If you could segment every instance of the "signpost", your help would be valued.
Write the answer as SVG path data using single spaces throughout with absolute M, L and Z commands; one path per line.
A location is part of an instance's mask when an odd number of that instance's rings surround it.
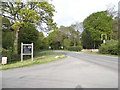
M 23 56 L 26 55 L 31 55 L 31 58 L 33 62 L 33 43 L 31 44 L 25 44 L 21 43 L 21 63 L 23 60 Z
M 2 57 L 2 62 L 3 66 L 5 64 L 7 64 L 7 57 Z

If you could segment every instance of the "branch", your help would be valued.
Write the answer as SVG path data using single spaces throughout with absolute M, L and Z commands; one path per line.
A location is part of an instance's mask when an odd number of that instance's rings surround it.
M 2 15 L 2 16 L 10 19 L 14 19 L 13 18 L 8 16 Z

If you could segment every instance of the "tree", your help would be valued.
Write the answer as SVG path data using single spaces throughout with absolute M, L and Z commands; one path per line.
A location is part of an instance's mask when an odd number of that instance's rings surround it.
M 55 11 L 53 5 L 48 3 L 47 1 L 43 2 L 27 2 L 25 3 L 21 2 L 17 2 L 11 1 L 13 2 L 7 1 L 9 2 L 2 2 L 1 6 L 2 4 L 1 12 L 2 10 L 2 16 L 5 17 L 10 20 L 13 25 L 12 24 L 12 29 L 13 27 L 15 35 L 14 42 L 14 53 L 17 54 L 18 52 L 17 53 L 18 45 L 18 33 L 21 27 L 23 27 L 25 24 L 30 22 L 31 23 L 35 24 L 37 27 L 37 24 L 39 28 L 49 30 L 56 28 L 56 26 L 52 19 L 53 13 Z M 44 27 L 45 26 L 47 27 Z
M 37 48 L 38 44 L 37 46 L 38 43 L 37 42 L 39 39 L 39 31 L 37 30 L 36 29 L 34 25 L 35 24 L 28 23 L 30 24 L 26 24 L 23 28 L 20 29 L 19 34 L 19 39 L 18 37 L 19 45 L 19 53 L 20 51 L 21 42 L 24 43 L 25 43 L 29 44 L 34 43 L 34 48 L 35 46 L 34 50 L 39 48 Z
M 52 49 L 60 49 L 62 45 L 64 37 L 62 32 L 61 32 L 57 30 L 56 30 L 52 32 L 51 32 L 48 37 L 47 37 L 49 41 L 49 45 L 50 45 Z
M 48 48 L 49 46 L 47 41 L 46 38 L 45 38 L 43 33 L 41 32 L 39 32 L 39 37 L 37 41 L 37 45 L 38 49 L 37 47 L 38 50 L 43 50 Z
M 59 29 L 60 32 L 61 30 L 62 34 L 63 32 L 66 37 L 67 39 L 68 37 L 71 41 L 71 45 L 73 46 L 77 46 L 79 44 L 80 46 L 80 40 L 81 42 L 80 38 L 81 34 L 80 32 L 80 28 L 77 27 L 79 26 L 77 26 L 73 24 L 73 25 L 67 27 L 61 26 Z
M 2 32 L 2 47 L 6 49 L 13 48 L 13 39 L 14 41 L 13 36 L 13 32 Z
M 41 49 L 48 50 L 49 48 L 49 41 L 47 37 L 45 37 L 42 42 L 42 45 Z
M 8 31 L 10 31 L 10 27 L 11 23 L 10 22 L 7 18 L 3 17 L 0 16 L 0 17 L 2 20 L 1 30 L 5 32 Z
M 69 39 L 64 39 L 63 43 L 64 49 L 68 49 L 68 48 L 71 44 L 71 40 Z
M 1 40 L 2 44 L 2 47 L 5 49 L 13 48 L 13 42 L 14 38 L 13 40 L 13 34 L 15 34 L 11 31 L 12 29 L 10 27 L 11 23 L 10 22 L 7 18 L 3 17 L 0 17 L 2 20 L 2 27 L 1 25 L 2 34 L 1 32 L 2 38 L 2 42 Z
M 81 39 L 80 41 L 81 33 L 82 32 L 81 29 L 82 31 L 81 24 L 75 23 L 77 24 L 74 24 L 70 26 L 69 25 L 69 29 L 71 33 L 70 37 L 72 41 L 73 45 L 73 46 L 77 46 L 81 45 L 81 41 L 80 43 Z
M 113 17 L 117 17 L 118 13 L 115 9 L 115 5 L 111 4 L 108 4 L 107 7 L 107 11 L 109 15 Z
M 74 24 L 70 26 L 74 26 L 72 27 L 76 30 L 74 31 L 79 31 L 81 34 L 83 31 L 83 24 L 84 23 L 80 22 L 81 23 L 77 22 Z
M 100 44 L 101 40 L 101 34 L 105 34 L 107 35 L 107 39 L 110 39 L 110 35 L 112 32 L 112 26 L 114 22 L 113 17 L 109 15 L 107 11 L 100 11 L 102 12 L 97 12 L 92 14 L 85 19 L 83 23 L 84 30 L 82 36 L 82 43 L 85 48 L 98 48 Z M 87 45 L 87 43 L 91 43 L 93 45 L 89 46 Z M 89 42 L 86 42 L 87 41 Z
M 61 49 L 61 46 L 64 46 L 64 49 L 66 49 L 70 46 L 80 46 L 81 44 L 80 36 L 81 34 L 78 29 L 81 29 L 76 27 L 79 27 L 75 25 L 72 25 L 67 27 L 63 26 L 59 26 L 61 27 L 57 30 L 55 30 L 48 35 L 50 36 L 47 37 L 49 41 L 49 45 L 50 45 L 52 49 Z

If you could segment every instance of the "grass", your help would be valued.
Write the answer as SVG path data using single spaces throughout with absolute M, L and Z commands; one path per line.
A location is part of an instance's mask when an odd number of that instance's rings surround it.
M 84 52 L 84 53 L 96 55 L 100 55 L 111 56 L 117 57 L 120 56 L 120 55 L 114 55 L 108 54 L 104 54 L 97 52 Z
M 82 52 L 80 51 L 76 51 L 64 50 L 58 50 L 60 51 L 71 52 Z
M 50 51 L 43 51 L 41 52 L 36 52 L 36 57 L 34 57 L 34 61 L 33 61 L 30 59 L 24 60 L 23 62 L 19 61 L 18 61 L 4 65 L 0 65 L 0 70 L 6 70 L 15 68 L 19 68 L 27 66 L 33 66 L 34 65 L 47 63 L 58 60 L 65 58 L 66 56 L 59 53 L 54 52 Z

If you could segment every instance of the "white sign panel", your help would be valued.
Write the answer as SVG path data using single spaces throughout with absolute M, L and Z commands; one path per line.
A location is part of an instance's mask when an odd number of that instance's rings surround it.
M 2 64 L 7 64 L 7 57 L 2 57 Z

